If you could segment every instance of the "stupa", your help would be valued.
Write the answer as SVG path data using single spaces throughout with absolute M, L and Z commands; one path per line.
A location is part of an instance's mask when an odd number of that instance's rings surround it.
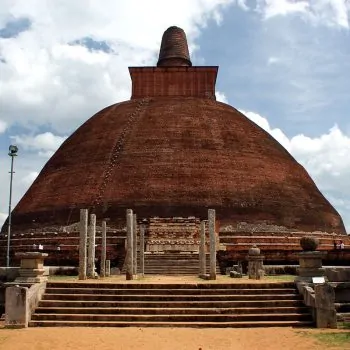
M 46 164 L 35 181 L 14 209 L 12 217 L 13 232 L 17 234 L 19 246 L 31 246 L 22 242 L 31 233 L 52 232 L 52 240 L 60 238 L 67 239 L 68 228 L 78 221 L 80 208 L 87 208 L 99 218 L 109 218 L 110 228 L 121 229 L 125 224 L 125 210 L 130 207 L 137 213 L 139 220 L 158 217 L 167 219 L 193 217 L 201 220 L 206 217 L 208 208 L 215 208 L 221 232 L 238 232 L 240 228 L 265 232 L 320 231 L 342 236 L 346 233 L 341 217 L 319 190 L 304 168 L 270 135 L 232 106 L 216 101 L 215 88 L 218 66 L 193 66 L 189 54 L 185 32 L 174 25 L 165 31 L 162 40 L 157 67 L 129 67 L 132 84 L 131 100 L 106 107 L 89 119 L 66 140 Z M 78 243 L 71 243 L 73 252 Z M 2 230 L 6 234 L 6 222 Z

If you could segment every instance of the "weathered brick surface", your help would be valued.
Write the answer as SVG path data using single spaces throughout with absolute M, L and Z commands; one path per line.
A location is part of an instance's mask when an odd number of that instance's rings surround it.
M 215 85 L 218 67 L 214 66 L 212 67 L 161 67 L 157 68 L 151 67 L 130 67 L 129 69 L 132 81 L 132 99 L 148 97 L 158 97 L 173 96 L 210 98 L 215 100 Z
M 297 163 L 285 149 L 268 134 L 235 109 L 225 104 L 208 99 L 167 97 L 150 99 L 146 105 L 140 107 L 140 100 L 133 100 L 110 106 L 98 113 L 81 126 L 72 136 L 68 138 L 48 162 L 26 194 L 15 208 L 13 215 L 13 226 L 28 226 L 46 224 L 66 224 L 78 220 L 79 208 L 95 207 L 98 217 L 124 218 L 126 207 L 132 207 L 140 218 L 151 217 L 195 216 L 204 219 L 208 207 L 216 209 L 218 219 L 223 226 L 240 222 L 256 223 L 260 222 L 308 231 L 322 230 L 344 233 L 344 227 L 340 216 L 319 191 L 303 167 Z M 117 158 L 113 157 L 117 140 L 122 140 Z M 138 112 L 126 131 L 125 125 L 138 107 Z
M 174 26 L 170 26 L 164 33 L 162 39 L 157 66 L 191 66 L 192 64 L 190 58 L 187 42 L 186 34 L 181 28 Z

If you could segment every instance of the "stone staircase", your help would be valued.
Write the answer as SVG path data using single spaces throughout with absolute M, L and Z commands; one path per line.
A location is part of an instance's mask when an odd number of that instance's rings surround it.
M 313 322 L 308 310 L 304 305 L 293 283 L 259 283 L 221 284 L 212 283 L 166 284 L 126 283 L 122 284 L 82 282 L 48 282 L 46 291 L 43 297 L 31 318 L 30 326 L 71 326 L 122 327 L 126 326 L 145 327 L 257 327 L 304 326 L 312 326 Z
M 165 253 L 146 253 L 144 259 L 145 275 L 187 275 L 198 276 L 199 272 L 199 257 L 198 253 L 182 253 L 169 252 Z M 209 274 L 210 258 L 209 254 L 206 254 L 206 261 L 207 271 Z M 218 261 L 216 265 L 216 270 L 217 274 L 220 274 L 220 270 Z M 125 262 L 121 271 L 124 275 L 126 271 Z M 138 261 L 138 271 L 140 274 L 140 261 Z
M 168 252 L 166 253 L 161 253 L 145 254 L 145 274 L 174 275 L 187 275 L 198 276 L 199 272 L 199 257 L 198 253 L 178 253 Z M 209 253 L 206 256 L 206 262 L 207 270 L 209 273 L 210 259 Z M 221 274 L 220 273 L 219 265 L 217 261 L 217 269 L 216 267 L 217 274 Z M 140 265 L 138 262 L 138 272 Z

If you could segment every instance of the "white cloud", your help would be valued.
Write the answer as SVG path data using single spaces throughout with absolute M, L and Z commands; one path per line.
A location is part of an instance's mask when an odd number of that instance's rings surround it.
M 270 56 L 268 59 L 268 60 L 267 64 L 270 65 L 275 64 L 280 62 L 282 60 L 279 58 L 274 56 Z
M 29 187 L 33 182 L 35 180 L 39 173 L 35 171 L 32 171 L 24 177 L 21 181 L 27 186 Z
M 4 132 L 5 131 L 7 127 L 7 123 L 1 120 L 0 121 L 0 134 Z
M 242 9 L 246 11 L 250 9 L 249 8 L 246 2 L 248 1 L 245 0 L 237 0 L 237 5 Z
M 349 28 L 349 24 L 350 2 L 347 0 L 319 0 L 313 2 L 312 11 L 310 15 L 315 22 L 323 22 L 331 26 L 339 26 L 345 28 Z
M 261 8 L 265 18 L 268 19 L 275 16 L 280 15 L 286 15 L 294 13 L 306 13 L 309 7 L 309 3 L 306 1 L 281 0 L 280 0 L 263 0 L 257 2 Z
M 269 19 L 278 16 L 284 16 L 292 14 L 296 14 L 301 16 L 305 19 L 311 21 L 315 24 L 324 24 L 330 26 L 337 26 L 349 29 L 349 24 L 350 2 L 347 0 L 315 0 L 311 1 L 301 0 L 257 0 L 257 10 L 262 13 L 265 19 Z
M 46 133 L 39 134 L 35 136 L 23 135 L 11 136 L 11 140 L 19 146 L 23 146 L 24 150 L 38 151 L 39 156 L 49 157 L 53 154 L 66 138 L 66 136 L 63 137 L 55 135 L 50 132 L 44 132 Z
M 349 230 L 350 226 L 350 219 L 349 210 L 350 202 L 350 156 L 350 137 L 342 132 L 337 125 L 331 128 L 327 133 L 317 137 L 311 137 L 301 134 L 288 138 L 282 130 L 278 128 L 272 128 L 266 118 L 254 112 L 248 112 L 241 110 L 242 113 L 270 134 L 295 157 L 298 162 L 303 165 L 321 190 L 325 193 L 328 198 L 337 209 L 341 212 Z
M 17 203 L 27 190 L 35 178 L 38 173 L 42 168 L 47 159 L 42 157 L 38 157 L 36 154 L 19 152 L 18 157 L 15 158 L 14 169 L 15 172 L 13 176 L 13 185 L 12 208 L 14 208 Z M 10 168 L 10 157 L 0 154 L 0 164 L 2 165 L 0 173 L 0 193 L 2 194 L 0 197 L 0 229 L 8 214 L 4 214 L 8 209 L 8 201 L 10 177 L 8 171 Z
M 227 98 L 225 94 L 219 91 L 217 91 L 215 92 L 216 98 L 216 100 L 220 102 L 226 103 L 227 105 L 228 101 Z

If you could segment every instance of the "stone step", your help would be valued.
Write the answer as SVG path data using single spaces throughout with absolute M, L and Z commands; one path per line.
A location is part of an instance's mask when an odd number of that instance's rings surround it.
M 169 267 L 173 266 L 192 267 L 190 268 L 197 267 L 198 269 L 199 265 L 199 262 L 197 261 L 174 261 L 165 260 L 165 261 L 160 263 L 165 264 L 161 266 L 157 265 L 161 262 L 158 260 L 156 261 L 145 261 L 145 266 L 154 266 L 156 267 L 171 266 Z
M 266 321 L 244 322 L 178 322 L 175 324 L 172 322 L 132 322 L 124 323 L 126 322 L 103 321 L 56 321 L 58 320 L 50 321 L 45 321 L 39 320 L 37 321 L 30 321 L 28 326 L 35 327 L 104 327 L 161 327 L 194 328 L 235 328 L 268 327 L 310 327 L 315 324 L 311 321 Z
M 165 262 L 161 264 L 163 265 L 159 265 L 160 263 L 158 260 L 157 262 L 147 263 L 144 264 L 145 267 L 154 268 L 162 268 L 160 269 L 169 268 L 179 268 L 185 269 L 187 268 L 192 270 L 195 269 L 199 269 L 199 264 L 200 263 L 196 262 L 193 264 L 186 262 L 182 263 L 174 262 L 175 263 L 169 262 Z M 210 266 L 208 265 L 207 265 L 208 267 Z
M 144 288 L 140 289 L 117 289 L 113 288 L 109 289 L 89 288 L 47 288 L 45 292 L 47 294 L 64 294 L 68 295 L 77 294 L 94 294 L 130 295 L 148 295 L 152 294 L 163 295 L 171 295 L 179 292 L 179 290 L 170 288 L 168 289 L 148 289 Z M 288 289 L 290 288 L 281 289 L 277 288 L 273 289 L 255 289 L 234 288 L 230 289 L 181 289 L 181 295 L 234 295 L 269 294 L 294 294 L 296 293 L 295 289 Z
M 177 284 L 136 283 L 76 282 L 48 282 L 46 292 L 32 316 L 30 326 L 101 326 L 176 327 L 216 327 L 309 326 L 313 324 L 309 309 L 303 305 L 302 298 L 297 292 L 294 284 L 290 282 L 268 283 L 263 282 L 230 284 L 222 283 L 201 283 Z
M 340 312 L 338 313 L 337 314 L 337 321 L 340 322 L 346 322 L 350 323 L 350 312 Z
M 198 254 L 194 255 L 179 255 L 181 254 L 175 255 L 145 255 L 144 261 L 163 260 L 165 260 L 170 261 L 168 260 L 177 261 L 191 261 L 189 262 L 195 261 L 199 261 L 199 256 Z M 210 257 L 208 256 L 206 256 L 206 261 L 210 262 Z
M 199 254 L 197 253 L 190 254 L 170 253 L 166 253 L 162 254 L 145 254 L 144 265 L 145 266 L 144 273 L 151 275 L 157 274 L 166 275 L 198 275 L 199 271 Z M 208 268 L 210 263 L 210 258 L 209 254 L 206 254 L 206 261 Z M 220 275 L 220 269 L 219 264 L 216 264 L 216 273 Z M 140 262 L 138 262 L 138 272 L 141 272 L 140 267 Z M 122 269 L 122 273 L 125 273 L 125 263 Z
M 180 290 L 185 289 L 196 289 L 201 290 L 218 289 L 222 290 L 235 288 L 238 289 L 264 289 L 287 288 L 293 289 L 295 292 L 296 290 L 294 282 L 272 282 L 268 283 L 264 282 L 248 283 L 242 282 L 233 284 L 227 283 L 170 283 L 172 284 L 164 283 L 119 283 L 97 282 L 55 282 L 49 281 L 47 284 L 47 288 L 84 288 L 89 289 L 93 288 L 104 289 L 144 289 L 176 289 Z
M 185 272 L 173 271 L 162 271 L 156 270 L 158 271 L 145 271 L 144 274 L 146 276 L 162 275 L 163 276 L 194 276 L 198 275 L 198 272 L 190 271 Z M 139 274 L 142 272 L 138 271 L 138 275 Z
M 337 303 L 337 312 L 342 313 L 350 313 L 350 303 Z
M 35 320 L 68 321 L 100 321 L 135 322 L 214 322 L 238 322 L 273 321 L 310 321 L 310 315 L 303 313 L 301 314 L 297 313 L 259 314 L 261 313 L 247 314 L 236 314 L 214 315 L 195 315 L 187 313 L 185 314 L 159 315 L 149 315 L 117 314 L 55 314 L 38 314 L 34 313 L 31 318 L 34 322 Z
M 290 294 L 268 294 L 234 295 L 180 295 L 182 294 L 174 295 L 155 294 L 149 295 L 116 295 L 94 294 L 43 294 L 42 300 L 86 300 L 123 301 L 196 301 L 233 301 L 262 300 L 284 300 L 289 299 L 296 300 L 300 300 L 301 296 L 295 292 Z
M 303 305 L 301 300 L 286 299 L 280 300 L 262 300 L 228 301 L 113 301 L 91 300 L 52 300 L 48 299 L 39 301 L 39 307 L 79 308 L 85 307 L 108 308 L 181 308 L 185 309 L 194 308 L 245 308 L 261 308 L 266 307 L 270 308 L 287 307 L 302 307 Z
M 248 307 L 226 308 L 156 308 L 152 307 L 148 308 L 108 307 L 104 308 L 100 307 L 44 307 L 40 306 L 35 311 L 35 315 L 46 314 L 125 314 L 129 313 L 135 315 L 162 315 L 185 314 L 189 313 L 193 315 L 206 315 L 235 314 L 268 314 L 281 313 L 290 314 L 294 313 L 303 314 L 310 312 L 308 308 L 304 306 L 288 306 L 274 307 L 272 308 L 263 306 L 261 307 Z

